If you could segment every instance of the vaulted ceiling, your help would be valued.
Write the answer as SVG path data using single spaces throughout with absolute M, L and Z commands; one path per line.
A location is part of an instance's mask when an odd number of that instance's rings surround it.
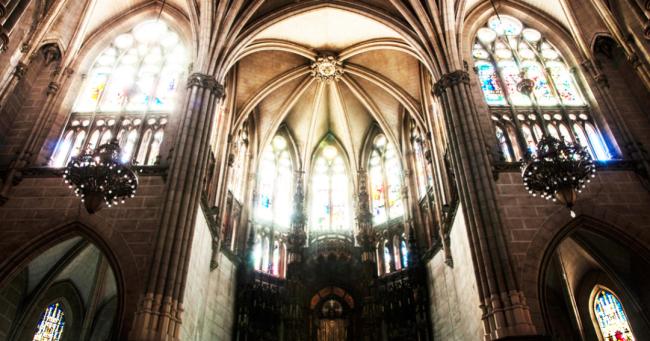
M 298 146 L 302 164 L 309 164 L 309 158 L 320 140 L 328 133 L 334 134 L 340 142 L 348 155 L 354 170 L 358 165 L 365 136 L 374 123 L 394 141 L 398 143 L 400 135 L 399 127 L 406 108 L 418 116 L 422 113 L 420 66 L 418 60 L 406 53 L 392 49 L 388 43 L 400 40 L 400 35 L 386 26 L 361 15 L 333 8 L 322 8 L 299 14 L 274 24 L 258 34 L 250 45 L 266 43 L 271 47 L 246 56 L 238 63 L 235 98 L 236 116 L 239 121 L 252 112 L 256 113 L 258 130 L 260 134 L 260 151 L 283 123 L 288 127 Z M 322 54 L 340 55 L 343 66 L 343 76 L 337 81 L 322 81 L 312 76 L 311 67 L 314 57 Z M 380 48 L 362 49 L 361 53 L 348 53 L 360 46 L 365 46 L 375 41 Z M 286 79 L 290 75 L 291 79 L 275 87 L 271 85 Z
M 560 0 L 518 0 L 517 2 L 523 3 L 539 10 L 543 13 L 549 16 L 565 27 L 568 27 L 568 24 L 566 16 L 564 13 Z M 489 1 L 490 0 L 466 0 L 465 8 L 465 12 L 467 13 L 478 4 Z

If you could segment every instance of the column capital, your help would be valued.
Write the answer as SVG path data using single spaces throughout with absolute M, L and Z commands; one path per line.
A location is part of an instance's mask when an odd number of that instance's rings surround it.
M 48 85 L 47 91 L 47 95 L 52 95 L 57 93 L 60 87 L 60 86 L 58 83 L 54 82 L 50 82 Z
M 188 77 L 187 86 L 188 88 L 193 87 L 198 87 L 207 89 L 214 93 L 217 97 L 221 98 L 225 95 L 225 91 L 224 86 L 217 81 L 214 76 L 202 73 L 197 72 L 192 74 Z
M 434 95 L 441 96 L 446 90 L 448 88 L 462 83 L 469 84 L 469 73 L 464 70 L 458 70 L 445 74 L 434 84 L 433 91 Z
M 18 79 L 22 79 L 24 76 L 27 70 L 27 65 L 21 62 L 17 62 L 19 63 L 15 66 L 14 72 L 14 76 Z

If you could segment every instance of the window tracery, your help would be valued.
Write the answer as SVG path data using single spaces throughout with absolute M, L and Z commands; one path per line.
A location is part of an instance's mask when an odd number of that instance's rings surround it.
M 64 311 L 60 302 L 55 302 L 57 303 L 50 304 L 42 313 L 33 338 L 33 341 L 58 341 L 62 339 L 65 321 L 64 316 Z
M 595 296 L 592 309 L 599 326 L 602 339 L 608 341 L 634 341 L 635 339 L 628 320 L 621 303 L 617 297 L 609 290 L 603 288 L 599 288 Z
M 347 231 L 351 229 L 351 201 L 350 182 L 347 168 L 342 153 L 335 145 L 331 137 L 322 142 L 314 159 L 313 168 L 311 172 L 311 188 L 309 188 L 311 205 L 310 224 L 311 230 L 318 232 Z
M 491 17 L 486 26 L 478 30 L 472 53 L 476 70 L 486 102 L 490 108 L 491 117 L 495 124 L 495 132 L 500 152 L 506 162 L 514 162 L 523 158 L 527 152 L 534 153 L 538 142 L 545 133 L 573 143 L 579 143 L 588 149 L 594 159 L 610 160 L 613 156 L 595 125 L 587 103 L 565 61 L 558 51 L 539 31 L 525 26 L 516 18 L 505 15 Z M 532 92 L 528 95 L 517 89 L 522 79 L 530 79 L 533 85 Z
M 134 27 L 131 31 L 117 36 L 110 45 L 98 57 L 88 73 L 74 105 L 71 116 L 51 160 L 51 166 L 62 167 L 73 157 L 86 150 L 92 150 L 116 137 L 122 149 L 122 162 L 132 161 L 140 165 L 154 165 L 159 163 L 159 153 L 169 115 L 175 108 L 178 83 L 187 65 L 187 54 L 184 46 L 180 43 L 178 34 L 174 32 L 162 21 L 146 21 Z
M 394 146 L 387 140 L 386 136 L 382 134 L 378 134 L 373 140 L 372 149 L 368 163 L 369 181 L 371 200 L 371 206 L 373 214 L 373 225 L 379 225 L 391 220 L 401 217 L 404 213 L 404 207 L 402 193 L 402 174 L 400 162 Z
M 292 206 L 293 170 L 292 161 L 288 146 L 288 142 L 286 138 L 280 135 L 276 135 L 273 139 L 270 145 L 266 147 L 261 157 L 258 174 L 259 174 L 255 218 L 256 222 L 285 228 L 289 227 L 292 210 Z

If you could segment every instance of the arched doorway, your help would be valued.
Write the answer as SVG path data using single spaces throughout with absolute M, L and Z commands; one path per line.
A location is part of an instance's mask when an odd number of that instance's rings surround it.
M 352 312 L 354 309 L 354 299 L 343 289 L 336 287 L 327 287 L 322 289 L 312 297 L 310 305 L 312 316 L 312 328 L 311 335 L 313 340 L 324 341 L 341 341 L 352 340 L 353 334 L 351 327 Z
M 544 321 L 547 332 L 552 339 L 565 340 L 641 340 L 649 337 L 650 325 L 647 312 L 650 305 L 650 296 L 647 289 L 650 282 L 646 275 L 650 269 L 646 251 L 636 249 L 624 235 L 607 226 L 592 226 L 580 225 L 568 230 L 565 236 L 560 236 L 548 249 L 540 275 L 539 294 Z
M 1 315 L 0 332 L 0 339 L 17 340 L 109 340 L 117 337 L 115 325 L 119 318 L 120 292 L 113 267 L 106 255 L 96 244 L 84 237 L 76 235 L 58 242 L 37 254 L 5 281 L 0 289 L 0 300 L 6 308 L 6 313 Z

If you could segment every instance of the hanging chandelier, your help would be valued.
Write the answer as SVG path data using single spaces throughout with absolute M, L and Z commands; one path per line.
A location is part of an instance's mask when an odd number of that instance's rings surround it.
M 522 162 L 522 176 L 526 188 L 533 197 L 537 196 L 563 204 L 570 210 L 571 216 L 575 218 L 575 213 L 572 209 L 575 203 L 577 194 L 581 192 L 595 175 L 595 165 L 588 151 L 578 144 L 567 143 L 551 136 L 544 136 L 538 143 L 536 152 Z
M 66 184 L 75 191 L 75 195 L 80 197 L 87 211 L 91 214 L 95 213 L 103 207 L 104 203 L 109 207 L 124 202 L 126 198 L 134 197 L 138 184 L 138 177 L 131 169 L 129 164 L 122 163 L 120 159 L 121 151 L 118 142 L 114 140 L 109 143 L 100 146 L 94 151 L 88 151 L 81 155 L 73 158 L 66 166 L 63 177 Z

